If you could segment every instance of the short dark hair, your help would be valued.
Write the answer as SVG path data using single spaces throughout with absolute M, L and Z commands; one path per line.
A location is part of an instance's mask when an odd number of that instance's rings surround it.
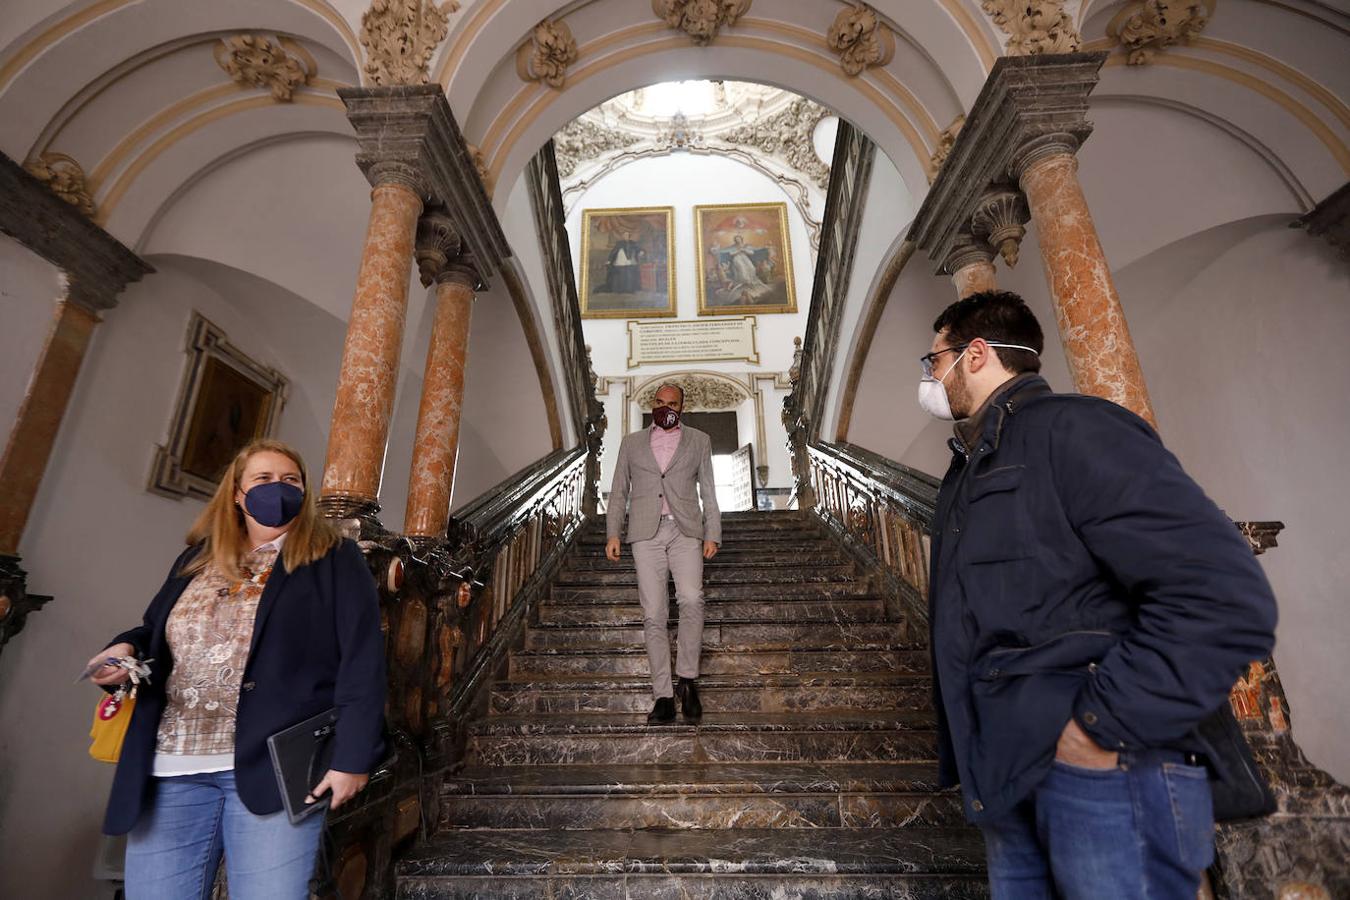
M 1044 347 L 1044 335 L 1039 322 L 1020 296 L 1012 292 L 995 290 L 974 293 L 948 306 L 936 319 L 933 326 L 935 332 L 947 331 L 947 339 L 952 345 L 965 344 L 977 338 L 992 342 L 1022 345 L 1034 349 L 1035 353 L 996 347 L 992 348 L 1003 367 L 1016 373 L 1039 372 L 1041 368 L 1040 354 Z
M 678 390 L 680 394 L 680 403 L 682 407 L 685 396 L 685 390 L 679 385 L 672 382 L 665 382 L 658 386 L 655 393 L 659 393 L 663 389 L 669 387 Z

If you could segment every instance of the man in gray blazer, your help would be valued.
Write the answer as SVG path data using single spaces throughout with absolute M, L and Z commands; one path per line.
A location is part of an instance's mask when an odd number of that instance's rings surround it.
M 626 538 L 634 555 L 655 704 L 647 719 L 650 724 L 669 724 L 676 719 L 674 697 L 678 694 L 686 721 L 698 721 L 703 713 L 697 690 L 704 615 L 702 584 L 703 561 L 716 555 L 721 539 L 720 514 L 716 498 L 709 435 L 679 423 L 684 390 L 670 383 L 660 386 L 653 401 L 653 426 L 626 436 L 620 446 L 607 509 L 607 557 L 616 563 L 620 557 L 620 532 L 627 512 Z M 668 629 L 668 578 L 674 578 L 678 608 L 677 685 L 672 685 Z

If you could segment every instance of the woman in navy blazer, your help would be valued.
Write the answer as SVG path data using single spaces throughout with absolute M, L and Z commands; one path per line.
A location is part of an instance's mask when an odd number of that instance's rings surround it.
M 257 441 L 244 448 L 229 466 L 210 504 L 188 535 L 189 548 L 178 557 L 139 626 L 119 635 L 89 665 L 125 655 L 150 661 L 151 681 L 141 685 L 118 763 L 104 825 L 106 834 L 128 834 L 127 895 L 130 900 L 208 897 L 223 852 L 233 899 L 307 897 L 323 821 L 318 813 L 293 826 L 285 814 L 266 745 L 268 736 L 331 708 L 338 710 L 332 767 L 312 793 L 316 798 L 331 791 L 334 810 L 363 789 L 382 751 L 385 671 L 376 587 L 360 551 L 352 541 L 341 539 L 319 512 L 298 453 L 278 441 Z M 126 681 L 127 670 L 105 665 L 92 679 L 106 689 Z

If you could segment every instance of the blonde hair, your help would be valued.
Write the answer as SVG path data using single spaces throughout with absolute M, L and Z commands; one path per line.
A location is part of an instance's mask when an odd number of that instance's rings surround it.
M 202 551 L 183 567 L 182 575 L 196 574 L 212 564 L 225 573 L 239 574 L 244 554 L 250 551 L 244 514 L 234 500 L 235 492 L 240 489 L 245 467 L 254 454 L 270 451 L 288 456 L 299 468 L 305 493 L 300 511 L 287 533 L 281 557 L 288 572 L 321 558 L 340 542 L 340 535 L 319 511 L 315 492 L 311 486 L 304 462 L 298 452 L 285 443 L 270 439 L 258 439 L 244 446 L 226 469 L 209 503 L 188 532 L 186 542 L 191 546 L 202 544 Z

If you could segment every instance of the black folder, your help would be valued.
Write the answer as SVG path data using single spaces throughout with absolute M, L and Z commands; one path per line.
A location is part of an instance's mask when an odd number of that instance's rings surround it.
M 330 767 L 334 747 L 336 724 L 338 717 L 337 709 L 333 708 L 267 737 L 267 744 L 280 794 L 290 822 L 295 825 L 313 813 L 329 808 L 332 791 L 327 792 L 313 803 L 306 804 L 305 799 L 311 789 L 319 783 Z

